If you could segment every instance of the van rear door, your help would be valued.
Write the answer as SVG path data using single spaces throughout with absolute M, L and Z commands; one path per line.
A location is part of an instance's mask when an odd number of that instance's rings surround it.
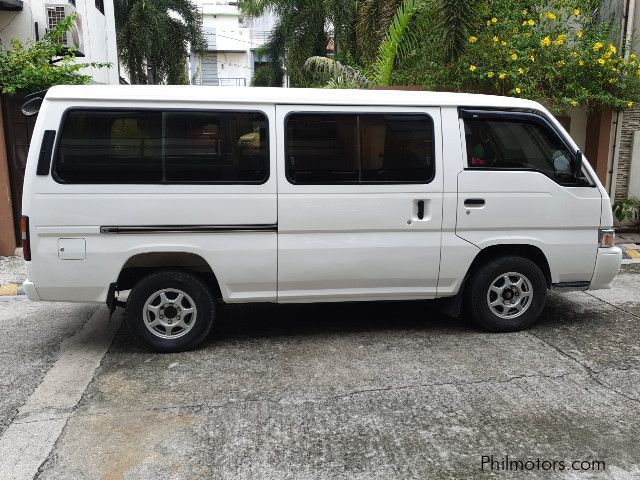
M 443 183 L 440 108 L 304 106 L 277 106 L 278 144 L 278 301 L 427 298 L 435 296 L 439 270 L 442 216 L 442 187 Z

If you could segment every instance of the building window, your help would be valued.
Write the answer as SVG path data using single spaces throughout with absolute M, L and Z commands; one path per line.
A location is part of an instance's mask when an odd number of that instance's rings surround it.
M 54 178 L 58 181 L 68 183 L 130 184 L 145 183 L 215 183 L 258 184 L 266 182 L 269 175 L 269 152 L 268 121 L 265 114 L 254 112 L 180 111 L 133 111 L 73 110 L 66 114 L 60 135 L 61 139 L 55 158 Z
M 323 184 L 428 183 L 433 179 L 435 172 L 433 132 L 433 120 L 426 114 L 345 114 L 295 113 L 288 116 L 286 123 L 286 171 L 288 179 L 294 184 Z
M 95 0 L 95 5 L 98 10 L 103 14 L 104 14 L 104 0 Z
M 57 26 L 65 17 L 65 6 L 47 6 L 47 28 L 50 30 Z M 66 44 L 67 41 L 66 32 L 59 41 L 63 44 Z

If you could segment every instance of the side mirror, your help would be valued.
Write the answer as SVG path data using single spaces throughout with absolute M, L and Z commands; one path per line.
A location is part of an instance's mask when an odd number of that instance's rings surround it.
M 39 97 L 35 97 L 28 100 L 22 104 L 21 109 L 22 113 L 26 116 L 29 117 L 37 114 L 39 111 L 43 101 L 43 98 Z

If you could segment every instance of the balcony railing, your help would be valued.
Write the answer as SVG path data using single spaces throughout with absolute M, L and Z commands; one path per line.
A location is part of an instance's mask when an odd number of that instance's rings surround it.
M 203 78 L 199 75 L 195 83 L 199 85 L 218 86 L 240 86 L 242 87 L 247 86 L 247 79 L 242 77 L 218 78 Z

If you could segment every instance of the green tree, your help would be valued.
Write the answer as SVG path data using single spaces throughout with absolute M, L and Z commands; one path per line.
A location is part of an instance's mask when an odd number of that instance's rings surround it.
M 286 68 L 286 72 L 292 86 L 310 86 L 314 84 L 314 80 L 304 68 L 304 63 L 309 57 L 326 55 L 330 32 L 333 36 L 336 57 L 346 59 L 350 62 L 358 62 L 356 31 L 355 25 L 358 0 L 241 0 L 239 4 L 242 11 L 248 16 L 258 16 L 271 9 L 276 13 L 278 20 L 269 42 L 261 49 L 262 53 L 269 57 L 273 71 L 274 86 L 281 86 L 282 67 Z
M 188 83 L 186 63 L 189 53 L 189 45 L 196 52 L 205 51 L 207 46 L 202 31 L 196 6 L 189 0 L 114 0 L 118 54 L 133 84 L 183 84 Z
M 17 39 L 12 40 L 10 49 L 0 44 L 0 88 L 4 94 L 30 94 L 60 84 L 85 84 L 91 82 L 91 76 L 81 73 L 83 69 L 89 66 L 96 68 L 109 67 L 110 63 L 81 63 L 76 61 L 77 49 L 63 46 L 62 39 L 71 28 L 76 19 L 76 15 L 71 15 L 60 22 L 53 28 L 48 31 L 41 40 L 24 44 Z

